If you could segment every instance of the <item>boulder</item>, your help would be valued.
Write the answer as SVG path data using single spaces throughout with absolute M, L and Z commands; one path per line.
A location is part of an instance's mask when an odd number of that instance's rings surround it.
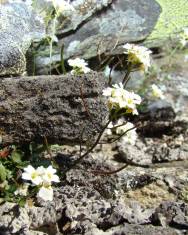
M 9 3 L 5 4 L 0 4 L 0 29 L 1 27 L 0 36 L 0 76 L 17 75 L 21 74 L 25 71 L 26 67 L 26 62 L 25 55 L 30 45 L 33 40 L 39 40 L 45 36 L 45 29 L 43 21 L 29 6 L 23 3 Z

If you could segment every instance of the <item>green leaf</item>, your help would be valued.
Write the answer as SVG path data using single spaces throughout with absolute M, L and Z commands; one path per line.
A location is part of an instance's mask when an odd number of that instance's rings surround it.
M 18 164 L 22 162 L 23 152 L 19 150 L 14 150 L 16 151 L 13 151 L 11 155 L 11 160 L 12 158 L 13 162 L 18 163 Z
M 6 174 L 6 169 L 2 164 L 1 162 L 0 165 L 0 181 L 5 181 L 6 180 L 7 172 Z
M 26 199 L 25 198 L 21 198 L 18 202 L 18 203 L 20 207 L 24 207 L 26 202 Z

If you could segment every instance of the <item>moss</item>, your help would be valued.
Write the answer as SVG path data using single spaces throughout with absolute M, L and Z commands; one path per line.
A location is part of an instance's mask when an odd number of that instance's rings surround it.
M 156 25 L 154 29 L 147 39 L 147 42 L 156 40 L 163 40 L 166 38 L 173 37 L 177 32 L 181 32 L 183 28 L 188 26 L 188 1 L 186 0 L 156 0 L 160 5 L 162 9 L 162 11 Z
M 129 203 L 130 200 L 138 201 L 144 208 L 151 208 L 159 206 L 161 202 L 166 201 L 176 201 L 176 196 L 172 193 L 170 193 L 168 188 L 164 182 L 160 181 L 159 182 L 155 182 L 145 186 L 142 188 L 137 189 L 133 191 L 130 191 L 125 194 L 125 202 L 128 203 Z

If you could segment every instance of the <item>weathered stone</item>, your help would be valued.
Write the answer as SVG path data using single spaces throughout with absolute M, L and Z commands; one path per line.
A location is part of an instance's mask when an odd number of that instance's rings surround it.
M 54 63 L 59 62 L 60 60 L 59 52 L 62 45 L 64 45 L 64 59 L 77 56 L 87 59 L 103 54 L 123 54 L 122 51 L 121 45 L 127 42 L 137 42 L 143 40 L 150 34 L 156 23 L 161 10 L 159 4 L 154 0 L 139 0 L 139 2 L 136 0 L 119 0 L 111 2 L 113 3 L 105 9 L 101 10 L 92 17 L 86 21 L 83 21 L 79 28 L 75 31 L 70 32 L 64 35 L 60 29 L 58 38 L 62 38 L 58 43 L 58 47 L 54 47 L 53 54 L 51 61 Z M 50 63 L 49 56 L 39 55 L 36 60 L 37 62 L 38 70 L 45 65 L 49 65 Z M 38 73 L 44 73 L 43 69 Z M 64 25 L 63 28 L 64 31 Z
M 92 138 L 103 129 L 106 124 L 108 117 L 108 109 L 106 104 L 106 100 L 102 95 L 102 91 L 104 87 L 104 82 L 103 75 L 94 72 L 85 76 L 85 75 L 77 77 L 71 75 L 53 76 L 26 77 L 16 78 L 5 78 L 0 81 L 0 129 L 4 144 L 16 143 L 20 144 L 32 141 L 37 141 L 37 143 L 44 142 L 44 137 L 46 137 L 49 143 L 66 143 L 72 144 L 83 142 L 87 140 L 92 142 Z
M 142 166 L 147 166 L 153 164 L 151 163 L 168 162 L 184 160 L 188 160 L 188 151 L 186 148 L 186 143 L 187 139 L 186 139 L 181 135 L 179 136 L 170 138 L 166 137 L 167 138 L 163 137 L 163 140 L 157 139 L 148 138 L 144 139 L 144 142 L 142 139 L 138 139 L 135 145 L 136 146 L 129 145 L 125 145 L 121 140 L 117 142 L 118 156 L 117 154 L 118 159 L 120 159 L 125 162 L 129 164 L 134 164 Z M 168 144 L 164 143 L 168 141 Z
M 0 233 L 1 235 L 3 231 L 4 234 L 15 234 L 17 233 L 22 234 L 21 232 L 25 231 L 23 230 L 27 231 L 30 226 L 30 222 L 28 214 L 26 209 L 25 208 L 21 208 L 17 205 L 12 203 L 6 203 L 1 206 L 0 215 Z
M 126 223 L 122 224 L 124 225 L 117 226 L 109 229 L 105 231 L 95 228 L 94 228 L 90 231 L 84 234 L 87 235 L 118 235 L 122 234 L 133 235 L 154 235 L 152 234 L 161 235 L 179 235 L 179 232 L 174 230 L 175 229 L 168 228 L 164 228 L 155 226 L 147 225 L 144 226 L 140 225 L 134 225 Z
M 25 54 L 31 44 L 32 40 L 39 40 L 45 36 L 45 28 L 41 18 L 32 11 L 26 4 L 20 3 L 14 3 L 8 4 L 0 4 L 0 29 L 1 27 L 0 36 L 0 76 L 5 76 L 10 75 L 21 74 L 25 71 L 26 63 Z
M 140 165 L 140 166 L 145 165 L 149 165 L 152 163 L 152 159 L 153 159 L 152 155 L 147 153 L 147 148 L 145 144 L 141 141 L 137 141 L 135 146 L 127 144 L 125 145 L 121 140 L 117 142 L 118 151 L 119 153 L 118 157 L 120 157 L 124 161 L 131 164 L 132 163 Z
M 111 6 L 104 11 L 102 11 L 86 23 L 75 32 L 71 35 L 63 38 L 62 42 L 65 47 L 65 58 L 81 55 L 85 58 L 90 58 L 103 53 L 113 50 L 114 46 L 121 45 L 127 42 L 133 42 L 142 40 L 146 38 L 152 30 L 157 20 L 160 13 L 160 7 L 154 0 L 150 1 L 146 0 L 139 0 L 139 2 L 134 0 L 130 2 L 129 0 L 119 0 L 112 3 Z M 77 47 L 73 48 L 73 44 L 77 43 Z
M 188 231 L 188 220 L 187 216 L 188 212 L 188 205 L 184 203 L 168 202 L 163 202 L 156 210 L 154 214 L 153 215 L 153 220 L 159 221 L 161 225 L 165 227 L 167 226 L 171 226 L 180 229 Z

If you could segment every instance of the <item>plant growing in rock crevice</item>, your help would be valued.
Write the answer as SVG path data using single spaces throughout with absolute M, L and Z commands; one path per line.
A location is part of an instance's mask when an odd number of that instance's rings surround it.
M 109 134 L 116 134 L 116 138 L 112 139 L 111 143 L 121 138 L 125 144 L 130 144 L 134 145 L 137 137 L 135 128 L 138 127 L 130 122 L 130 117 L 139 114 L 138 107 L 141 103 L 142 100 L 140 96 L 132 91 L 129 91 L 125 88 L 131 76 L 131 72 L 138 70 L 142 70 L 147 71 L 151 64 L 150 59 L 151 51 L 144 47 L 131 44 L 127 44 L 123 46 L 124 50 L 126 68 L 125 75 L 121 83 L 112 85 L 112 82 L 109 78 L 109 86 L 103 90 L 103 96 L 108 100 L 109 114 L 109 119 L 106 124 L 93 143 L 89 144 L 85 153 L 81 153 L 82 145 L 82 138 L 80 138 L 80 157 L 71 165 L 69 169 L 65 170 L 62 174 L 63 175 L 82 161 L 99 143 L 106 144 L 100 141 L 107 129 Z M 6 156 L 0 158 L 0 176 L 1 184 L 0 193 L 2 200 L 4 200 L 20 202 L 20 204 L 28 198 L 37 194 L 41 199 L 52 201 L 53 199 L 53 195 L 52 182 L 59 183 L 59 178 L 56 174 L 56 170 L 50 165 L 54 163 L 51 158 L 47 163 L 43 163 L 39 158 L 36 162 L 34 159 L 28 159 L 19 151 L 16 148 L 12 151 L 8 152 Z M 46 17 L 47 21 L 52 21 L 52 32 L 49 36 L 50 50 L 50 60 L 52 57 L 53 44 L 57 39 L 55 35 L 56 25 L 56 21 L 63 7 L 63 3 L 65 8 L 69 7 L 65 1 L 61 1 L 61 5 L 58 1 L 47 1 L 52 3 L 49 17 Z M 69 65 L 73 68 L 71 73 L 79 77 L 79 75 L 89 73 L 90 69 L 85 61 L 79 58 L 73 58 L 68 60 Z M 152 86 L 153 94 L 160 99 L 163 95 L 156 86 Z M 80 87 L 80 91 L 84 107 L 89 116 L 90 116 L 87 104 L 82 96 L 82 87 Z M 128 164 L 112 172 L 103 172 L 103 174 L 110 174 L 115 173 L 125 168 Z M 34 149 L 30 149 L 32 153 Z M 92 117 L 90 117 L 91 121 L 92 123 Z M 73 10 L 71 7 L 69 10 Z

